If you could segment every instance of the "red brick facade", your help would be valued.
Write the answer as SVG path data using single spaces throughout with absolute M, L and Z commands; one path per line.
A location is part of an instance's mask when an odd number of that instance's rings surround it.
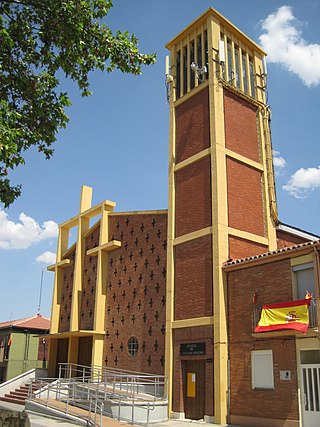
M 206 157 L 201 160 L 191 164 L 176 172 L 176 215 L 175 219 L 176 229 L 176 237 L 207 227 L 211 225 L 211 181 L 210 158 Z
M 185 102 L 176 108 L 176 164 L 207 148 L 210 146 L 210 127 L 208 126 L 209 122 L 209 100 L 208 89 L 206 88 L 194 96 L 187 102 Z
M 88 233 L 86 237 L 84 261 L 83 267 L 82 286 L 81 304 L 80 313 L 80 330 L 94 330 L 94 320 L 95 298 L 96 287 L 97 269 L 97 256 L 87 256 L 87 251 L 99 245 L 99 240 L 100 226 L 98 225 Z
M 286 259 L 262 265 L 255 266 L 228 272 L 228 319 L 231 393 L 230 398 L 230 416 L 242 416 L 289 420 L 299 420 L 298 401 L 298 392 L 295 337 L 289 335 L 266 339 L 262 336 L 252 337 L 253 325 L 252 315 L 254 308 L 270 303 L 289 301 L 293 300 L 292 283 L 290 260 Z M 252 390 L 251 375 L 251 354 L 252 350 L 272 350 L 273 354 L 274 384 L 274 390 Z M 291 370 L 291 381 L 285 381 L 280 379 L 280 370 Z M 257 300 L 255 305 L 253 297 L 255 292 Z
M 268 252 L 268 247 L 259 243 L 251 241 L 234 236 L 229 235 L 229 258 L 234 259 L 238 259 L 245 258 L 251 256 Z
M 75 246 L 70 248 L 70 249 L 63 259 L 70 259 L 71 263 L 69 267 L 64 268 L 61 273 L 63 278 L 62 283 L 62 289 L 60 307 L 59 332 L 66 332 L 70 330 L 70 320 L 71 314 L 72 294 L 73 285 L 74 265 L 75 255 L 76 251 Z
M 212 241 L 211 236 L 205 236 L 177 246 L 175 253 L 175 303 L 174 308 L 175 316 L 175 320 L 208 316 L 213 315 L 212 306 L 212 273 L 213 269 L 212 262 Z
M 293 235 L 287 232 L 279 230 L 277 230 L 277 245 L 278 249 L 286 247 L 288 247 L 302 243 L 307 241 L 307 239 L 305 239 L 299 236 Z
M 260 162 L 260 150 L 258 138 L 258 133 L 256 113 L 256 107 L 237 95 L 232 93 L 225 89 L 224 92 L 224 107 L 225 129 L 226 147 L 232 151 L 257 162 Z
M 227 189 L 229 226 L 236 229 L 252 233 L 261 236 L 265 236 L 264 220 L 263 197 L 261 177 L 261 172 L 249 166 L 227 157 Z
M 122 247 L 110 253 L 109 258 L 107 276 L 107 299 L 105 327 L 106 335 L 104 349 L 104 361 L 107 366 L 158 374 L 164 374 L 165 311 L 166 256 L 167 214 L 146 213 L 142 214 L 116 215 L 110 217 L 109 239 L 121 240 Z M 128 351 L 128 339 L 135 336 L 138 340 L 138 351 L 136 356 L 131 356 Z

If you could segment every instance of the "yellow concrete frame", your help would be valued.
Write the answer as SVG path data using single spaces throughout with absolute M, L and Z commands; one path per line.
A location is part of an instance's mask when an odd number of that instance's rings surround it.
M 51 317 L 51 326 L 49 338 L 52 343 L 49 350 L 49 365 L 52 373 L 56 358 L 57 343 L 53 343 L 60 338 L 69 338 L 68 358 L 68 362 L 76 363 L 78 355 L 78 347 L 79 337 L 84 336 L 93 336 L 92 355 L 92 365 L 102 365 L 105 313 L 106 293 L 107 253 L 121 247 L 121 242 L 114 240 L 110 242 L 108 240 L 109 233 L 108 224 L 108 217 L 115 207 L 115 203 L 107 200 L 91 208 L 92 194 L 92 188 L 83 185 L 81 193 L 79 214 L 59 226 L 59 233 L 56 263 L 48 267 L 48 271 L 54 271 L 55 275 Z M 87 251 L 87 255 L 93 256 L 97 256 L 97 273 L 95 297 L 94 326 L 92 331 L 80 331 L 80 310 L 82 287 L 83 267 L 85 252 L 85 238 L 90 228 L 90 220 L 100 215 L 100 225 L 99 246 Z M 78 228 L 76 244 L 76 254 L 74 264 L 73 284 L 71 310 L 70 325 L 70 331 L 62 334 L 58 332 L 59 319 L 60 313 L 60 300 L 62 281 L 62 269 L 71 265 L 71 260 L 62 258 L 69 252 L 68 243 L 70 230 L 77 226 Z M 54 363 L 50 362 L 51 358 Z
M 167 47 L 170 51 L 170 63 L 175 64 L 177 50 L 183 53 L 183 47 L 193 40 L 206 28 L 208 40 L 208 63 L 209 79 L 182 96 L 182 85 L 179 99 L 175 100 L 175 79 L 171 87 L 170 102 L 169 155 L 168 241 L 167 264 L 167 285 L 165 373 L 169 380 L 169 414 L 172 410 L 173 354 L 173 330 L 179 328 L 211 325 L 213 329 L 214 343 L 214 423 L 227 423 L 227 404 L 228 376 L 227 371 L 228 351 L 226 317 L 226 298 L 225 275 L 223 264 L 228 259 L 228 235 L 234 235 L 258 243 L 265 244 L 269 250 L 275 250 L 277 246 L 276 237 L 276 205 L 273 175 L 269 160 L 271 146 L 268 124 L 266 120 L 265 97 L 263 89 L 257 90 L 256 100 L 232 86 L 228 88 L 258 107 L 257 118 L 260 128 L 259 140 L 260 142 L 261 162 L 255 162 L 230 150 L 225 147 L 223 89 L 229 85 L 220 79 L 221 70 L 215 61 L 221 31 L 226 42 L 226 33 L 233 43 L 236 42 L 240 50 L 253 57 L 254 70 L 262 72 L 262 58 L 266 53 L 216 11 L 211 8 L 168 43 Z M 194 319 L 174 320 L 174 250 L 177 245 L 212 233 L 213 265 L 213 316 Z M 175 172 L 207 156 L 211 157 L 212 197 L 212 226 L 175 238 Z M 264 207 L 265 235 L 259 236 L 228 227 L 228 216 L 226 161 L 227 155 L 261 172 Z M 210 147 L 177 164 L 175 157 L 175 108 L 187 101 L 196 94 L 205 89 L 209 89 Z M 175 76 L 174 66 L 171 73 Z M 249 95 L 252 88 L 249 84 Z M 266 145 L 268 152 L 264 153 Z M 247 76 L 251 75 L 247 69 Z

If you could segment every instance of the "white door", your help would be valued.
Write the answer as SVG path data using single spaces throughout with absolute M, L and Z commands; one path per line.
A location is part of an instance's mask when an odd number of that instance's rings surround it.
M 302 377 L 303 393 L 302 397 L 303 409 L 303 427 L 320 427 L 320 364 L 302 364 Z

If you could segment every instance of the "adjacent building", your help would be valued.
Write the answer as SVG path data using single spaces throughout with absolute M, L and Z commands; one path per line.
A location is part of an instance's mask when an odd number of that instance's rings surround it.
M 49 333 L 50 324 L 50 320 L 39 314 L 33 316 L 21 319 L 4 322 L 0 323 L 0 383 L 7 381 L 33 368 L 41 367 L 46 367 L 47 357 L 48 357 L 47 348 L 47 341 L 44 335 Z
M 303 243 L 264 254 L 225 263 L 224 270 L 226 275 L 228 299 L 228 325 L 230 380 L 230 401 L 229 414 L 231 423 L 249 426 L 272 425 L 299 426 L 314 427 L 319 426 L 320 420 L 319 395 L 320 356 L 319 333 L 319 251 L 320 245 L 319 241 Z M 305 334 L 296 330 L 284 329 L 258 333 L 254 331 L 260 318 L 261 308 L 266 305 L 286 303 L 304 299 L 307 292 L 314 295 L 309 307 L 309 328 Z M 295 311 L 292 307 L 291 315 L 295 316 Z

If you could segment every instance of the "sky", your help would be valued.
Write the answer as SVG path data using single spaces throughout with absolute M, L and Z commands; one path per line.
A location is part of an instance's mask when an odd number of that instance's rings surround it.
M 141 76 L 125 75 L 118 71 L 108 75 L 97 71 L 90 74 L 92 96 L 83 100 L 74 84 L 63 80 L 61 90 L 67 90 L 73 104 L 67 111 L 70 121 L 66 129 L 58 133 L 54 158 L 47 161 L 33 149 L 26 154 L 26 165 L 18 168 L 11 176 L 13 184 L 22 183 L 22 196 L 8 209 L 0 208 L 0 263 L 1 279 L 0 322 L 30 316 L 37 312 L 41 293 L 40 313 L 50 317 L 54 274 L 46 270 L 47 265 L 54 263 L 57 241 L 58 224 L 78 214 L 81 186 L 86 185 L 93 187 L 93 205 L 107 199 L 117 203 L 116 211 L 167 209 L 167 174 L 169 112 L 165 91 L 165 44 L 211 6 L 217 10 L 267 51 L 268 85 L 268 102 L 272 110 L 271 124 L 279 217 L 282 222 L 320 235 L 319 217 L 320 213 L 320 135 L 319 129 L 320 73 L 320 0 L 215 0 L 114 0 L 114 5 L 105 22 L 114 30 L 127 30 L 138 37 L 140 50 L 146 53 L 157 52 L 157 64 L 144 68 Z

